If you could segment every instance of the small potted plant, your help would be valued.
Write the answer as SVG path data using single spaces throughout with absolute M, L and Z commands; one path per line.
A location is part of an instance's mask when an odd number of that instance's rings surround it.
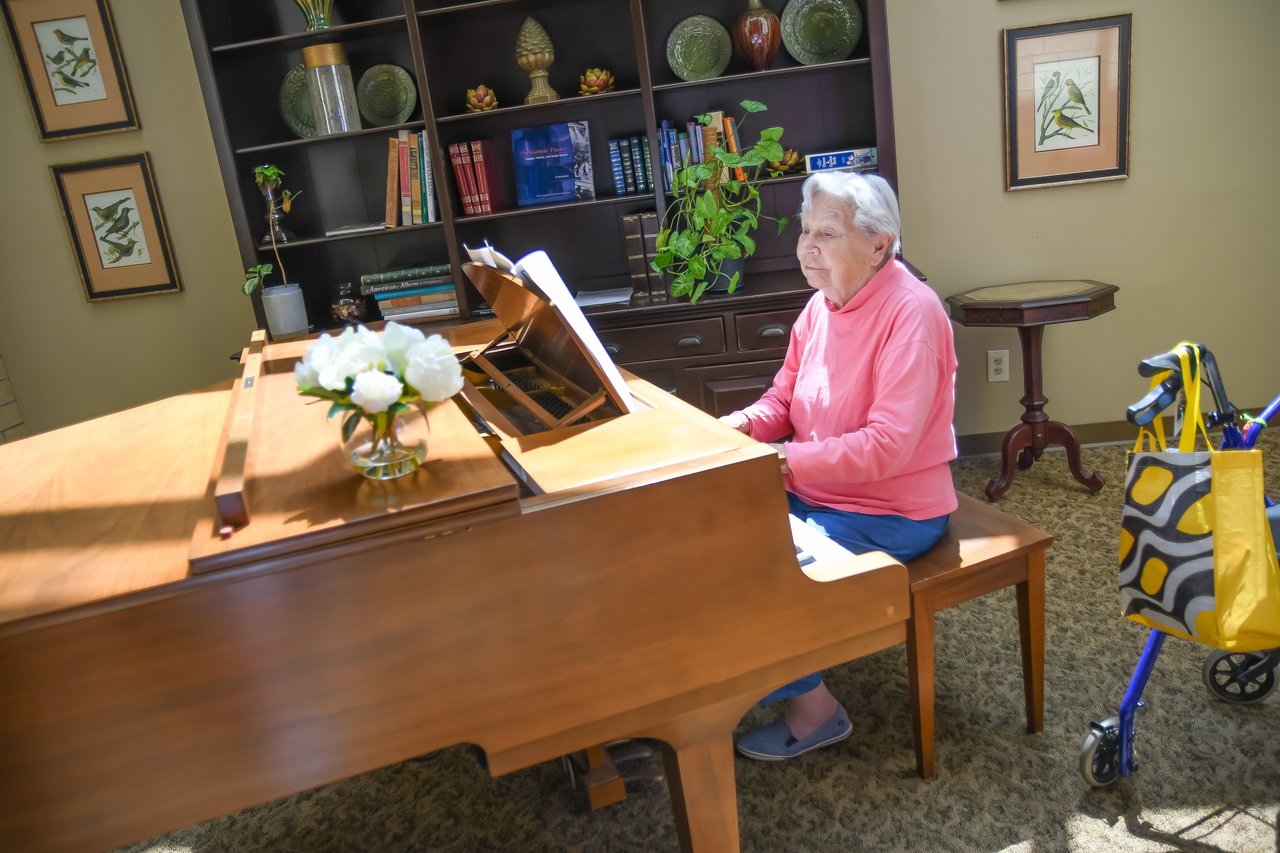
M 277 203 L 285 213 L 290 211 L 293 201 L 301 194 L 279 189 L 284 173 L 275 165 L 265 165 L 254 168 L 255 181 L 267 199 L 271 209 L 268 215 L 268 234 L 283 283 L 279 285 L 267 286 L 264 279 L 276 269 L 272 264 L 257 264 L 246 268 L 243 292 L 248 296 L 261 285 L 264 311 L 273 339 L 305 331 L 308 327 L 304 299 L 299 285 L 289 283 L 278 249 L 276 234 L 278 227 Z
M 741 279 L 742 262 L 755 252 L 756 245 L 751 233 L 762 219 L 774 219 L 780 234 L 789 219 L 763 216 L 758 185 L 766 176 L 777 174 L 767 164 L 783 159 L 784 152 L 780 142 L 783 131 L 779 126 L 762 129 L 755 143 L 736 151 L 727 150 L 735 145 L 708 146 L 704 162 L 686 163 L 674 171 L 673 196 L 657 236 L 653 270 L 671 277 L 668 290 L 673 297 L 686 297 L 695 304 L 706 290 L 713 287 L 733 292 Z M 758 101 L 744 100 L 739 105 L 748 114 L 763 112 L 768 108 Z M 696 117 L 700 126 L 708 125 L 712 119 L 707 114 Z M 739 135 L 746 118 L 736 123 Z

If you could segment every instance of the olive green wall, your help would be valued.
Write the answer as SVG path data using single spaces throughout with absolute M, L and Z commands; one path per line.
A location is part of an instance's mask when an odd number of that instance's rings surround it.
M 1037 279 L 1088 278 L 1119 285 L 1115 311 L 1082 323 L 1051 326 L 1045 330 L 1044 383 L 1050 417 L 1076 424 L 1123 420 L 1124 408 L 1146 389 L 1136 372 L 1137 361 L 1187 338 L 1202 341 L 1217 354 L 1230 397 L 1241 406 L 1259 406 L 1280 392 L 1280 374 L 1270 353 L 1280 304 L 1276 282 L 1280 125 L 1273 88 L 1280 75 L 1280 5 L 1272 0 L 1237 0 L 1210 4 L 1189 0 L 887 0 L 905 253 L 943 297 L 981 285 Z M 1133 13 L 1130 179 L 1010 192 L 1004 191 L 1002 29 L 1126 13 Z M 1016 422 L 1022 389 L 1016 330 L 958 328 L 957 433 L 1001 432 Z M 1015 381 L 998 384 L 985 382 L 985 349 L 1009 348 Z
M 1236 0 L 1216 4 L 1178 0 L 887 0 L 906 253 L 943 296 L 986 284 L 1042 278 L 1092 278 L 1120 285 L 1116 311 L 1085 322 L 1046 330 L 1045 383 L 1051 417 L 1077 424 L 1117 421 L 1139 388 L 1136 360 L 1188 337 L 1204 341 L 1218 354 L 1234 401 L 1251 406 L 1271 399 L 1279 383 L 1265 352 L 1279 303 L 1271 274 L 1279 178 L 1273 162 L 1280 126 L 1270 87 L 1280 76 L 1280 56 L 1270 44 L 1280 29 L 1280 5 L 1271 0 Z M 181 11 L 177 2 L 112 1 L 143 130 L 48 144 L 39 143 L 7 38 L 0 49 L 0 111 L 9 118 L 0 134 L 0 171 L 7 201 L 0 210 L 0 350 L 29 431 L 38 432 L 215 381 L 232 373 L 227 356 L 243 344 L 254 323 L 249 302 L 239 293 L 240 265 Z M 1122 13 L 1134 13 L 1131 179 L 1009 193 L 1003 190 L 1002 28 Z M 185 290 L 180 294 L 88 304 L 84 299 L 47 166 L 140 152 L 150 151 Z M 1014 329 L 956 329 L 960 365 L 956 426 L 961 435 L 1004 431 L 1017 419 L 1021 382 L 985 383 L 985 349 L 1010 348 L 1015 378 L 1020 368 Z
M 255 324 L 249 300 L 238 289 L 243 276 L 180 4 L 150 0 L 112 0 L 111 5 L 142 129 L 50 143 L 40 141 L 10 40 L 0 36 L 0 116 L 0 181 L 4 199 L 0 215 L 0 351 L 28 432 L 36 433 L 212 383 L 233 374 L 235 366 L 227 357 L 245 344 Z M 181 293 L 87 303 L 67 233 L 48 167 L 144 152 L 150 153 L 183 288 Z

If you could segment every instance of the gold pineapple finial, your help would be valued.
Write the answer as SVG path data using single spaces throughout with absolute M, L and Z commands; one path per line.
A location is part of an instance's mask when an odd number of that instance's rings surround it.
M 550 38 L 543 27 L 531 17 L 527 17 L 521 28 L 516 42 L 516 60 L 518 65 L 530 74 L 532 87 L 524 102 L 528 104 L 548 102 L 558 100 L 559 96 L 547 83 L 547 68 L 554 60 L 554 49 Z

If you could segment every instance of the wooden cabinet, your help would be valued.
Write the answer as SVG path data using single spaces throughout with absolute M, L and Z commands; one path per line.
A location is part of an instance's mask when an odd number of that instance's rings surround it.
M 464 319 L 476 313 L 481 300 L 461 275 L 462 247 L 489 241 L 511 257 L 545 248 L 573 291 L 628 287 L 630 283 L 621 217 L 646 210 L 666 211 L 663 192 L 618 197 L 614 190 L 606 141 L 613 137 L 647 136 L 657 175 L 658 128 L 664 119 L 681 123 L 712 109 L 741 117 L 738 102 L 748 98 L 765 103 L 769 111 L 748 118 L 743 137 L 770 125 L 784 127 L 783 145 L 803 152 L 877 146 L 881 174 L 897 185 L 883 0 L 861 0 L 866 30 L 850 59 L 805 67 L 780 50 L 770 70 L 756 73 L 736 55 L 723 76 L 689 83 L 676 78 L 666 61 L 666 41 L 674 25 L 693 13 L 710 15 L 731 29 L 746 0 L 703 0 L 696 9 L 674 0 L 334 0 L 331 29 L 306 33 L 304 17 L 292 0 L 181 0 L 244 266 L 275 262 L 270 245 L 263 246 L 266 206 L 253 181 L 253 167 L 271 162 L 286 172 L 284 186 L 303 195 L 284 223 L 295 236 L 279 250 L 290 279 L 302 285 L 313 329 L 336 328 L 328 309 L 334 287 L 382 269 L 447 261 L 454 267 Z M 757 232 L 758 251 L 747 263 L 743 288 L 733 296 L 705 297 L 698 305 L 656 304 L 587 310 L 619 362 L 711 411 L 769 369 L 785 352 L 790 321 L 811 293 L 797 269 L 794 225 L 778 236 L 770 222 Z M 342 44 L 356 81 L 372 66 L 389 62 L 408 70 L 418 86 L 417 105 L 404 123 L 321 137 L 298 138 L 281 117 L 280 84 L 302 61 L 303 47 L 330 42 Z M 588 122 L 596 199 L 538 207 L 517 205 L 510 137 L 514 129 L 566 121 Z M 441 210 L 440 222 L 327 238 L 325 232 L 350 223 L 382 220 L 385 211 L 387 140 L 401 130 L 426 131 Z M 446 146 L 479 139 L 491 141 L 496 157 L 498 211 L 489 216 L 464 215 Z M 526 106 L 530 77 L 514 61 L 519 29 L 530 15 L 542 25 L 555 47 L 548 81 L 561 100 Z M 761 187 L 765 214 L 795 216 L 803 177 L 787 177 Z M 609 94 L 578 96 L 578 76 L 590 66 L 612 69 L 618 83 Z M 482 82 L 496 91 L 500 105 L 489 112 L 467 112 L 464 93 Z M 780 14 L 787 0 L 764 0 Z

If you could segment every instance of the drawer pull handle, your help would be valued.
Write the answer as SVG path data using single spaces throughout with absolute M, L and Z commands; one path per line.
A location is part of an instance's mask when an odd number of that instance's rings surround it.
M 616 344 L 610 343 L 604 345 L 604 349 L 611 357 L 615 357 L 619 355 L 621 350 L 620 346 Z
M 776 338 L 785 336 L 788 332 L 788 326 L 781 324 L 770 324 L 759 328 L 757 334 L 759 338 L 764 339 Z
M 703 342 L 702 336 L 694 334 L 680 337 L 676 342 L 676 346 L 683 348 L 700 346 Z

